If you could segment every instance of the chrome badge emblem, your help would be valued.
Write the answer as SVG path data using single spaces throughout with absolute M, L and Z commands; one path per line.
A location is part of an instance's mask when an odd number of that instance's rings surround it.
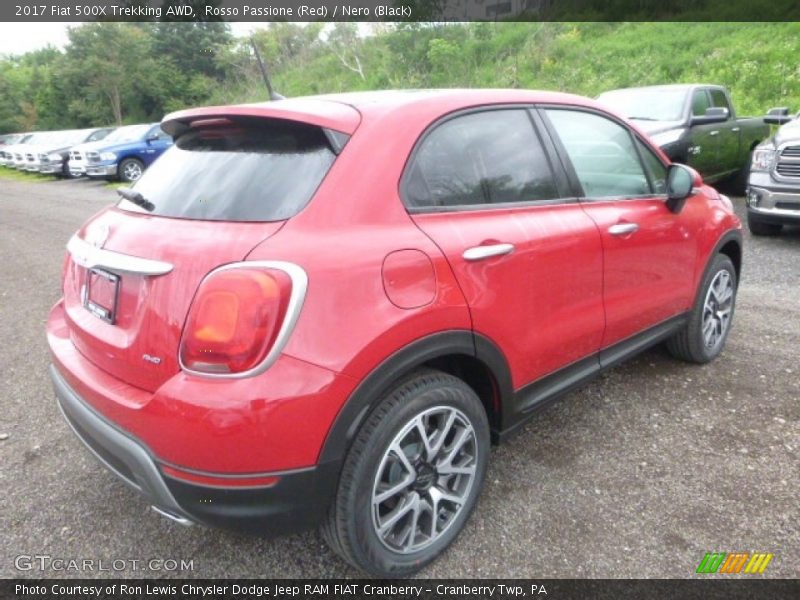
M 142 358 L 146 361 L 156 365 L 160 364 L 162 360 L 161 358 L 156 356 L 152 356 L 148 354 L 143 354 Z

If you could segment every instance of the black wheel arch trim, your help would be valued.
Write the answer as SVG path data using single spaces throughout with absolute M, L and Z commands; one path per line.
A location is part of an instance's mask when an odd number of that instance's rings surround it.
M 722 248 L 731 242 L 735 243 L 739 250 L 738 263 L 734 262 L 734 266 L 736 269 L 736 281 L 737 289 L 740 282 L 743 263 L 743 236 L 741 230 L 737 229 L 731 229 L 723 234 L 716 243 L 712 251 L 709 255 L 702 272 L 697 280 L 695 295 L 695 302 L 698 295 L 701 292 L 700 287 L 713 261 L 714 257 L 722 252 Z
M 440 357 L 462 354 L 475 358 L 484 363 L 494 379 L 495 389 L 495 409 L 501 411 L 506 402 L 514 396 L 509 367 L 503 353 L 488 339 L 470 330 L 452 330 L 430 334 L 411 343 L 384 360 L 363 380 L 345 402 L 328 433 L 319 456 L 318 463 L 325 463 L 342 460 L 365 418 L 397 380 L 427 362 Z

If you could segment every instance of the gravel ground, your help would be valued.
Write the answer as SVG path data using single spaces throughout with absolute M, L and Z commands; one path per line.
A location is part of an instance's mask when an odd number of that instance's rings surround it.
M 800 573 L 800 506 L 798 500 L 800 433 L 800 229 L 772 239 L 745 237 L 745 265 L 733 329 L 723 356 L 705 368 L 677 363 L 659 347 L 610 372 L 542 413 L 508 444 L 494 450 L 482 499 L 466 530 L 446 555 L 422 573 L 422 577 L 690 577 L 706 551 L 765 551 L 775 555 L 764 576 L 797 578 Z M 351 577 L 357 575 L 330 552 L 316 532 L 269 540 L 198 527 L 185 528 L 161 518 L 95 461 L 69 431 L 57 409 L 46 370 L 49 362 L 44 332 L 46 314 L 59 295 L 59 276 L 66 240 L 86 218 L 116 197 L 99 183 L 72 180 L 30 184 L 0 179 L 0 381 L 0 435 L 0 481 L 4 498 L 0 506 L 0 576 L 103 576 L 109 572 L 17 571 L 14 557 L 28 555 L 103 560 L 193 559 L 193 570 L 177 574 L 199 577 Z M 163 576 L 164 572 L 136 571 L 139 576 Z M 743 215 L 743 201 L 734 199 Z

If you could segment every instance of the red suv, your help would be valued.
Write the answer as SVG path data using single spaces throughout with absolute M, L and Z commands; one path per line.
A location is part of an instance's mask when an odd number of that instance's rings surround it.
M 156 511 L 176 521 L 244 529 L 285 530 L 319 525 L 334 550 L 355 566 L 381 577 L 411 574 L 432 560 L 454 540 L 470 515 L 483 484 L 491 442 L 500 442 L 545 404 L 613 365 L 662 340 L 681 359 L 704 364 L 719 354 L 730 329 L 741 262 L 741 226 L 729 202 L 687 167 L 672 164 L 638 129 L 589 100 L 571 95 L 527 91 L 449 90 L 332 95 L 253 105 L 194 109 L 167 115 L 162 126 L 176 142 L 115 205 L 94 216 L 69 241 L 63 269 L 63 297 L 50 312 L 47 331 L 54 364 L 51 373 L 60 407 L 75 433 L 108 468 L 146 497 Z

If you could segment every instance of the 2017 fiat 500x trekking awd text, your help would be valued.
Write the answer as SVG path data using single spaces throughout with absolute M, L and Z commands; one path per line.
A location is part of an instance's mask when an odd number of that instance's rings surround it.
M 741 262 L 741 226 L 729 202 L 686 167 L 670 163 L 635 127 L 583 97 L 540 92 L 453 90 L 332 95 L 253 105 L 194 109 L 167 115 L 162 126 L 176 142 L 115 205 L 94 216 L 69 240 L 63 271 L 63 298 L 52 309 L 47 328 L 53 363 L 51 373 L 60 407 L 76 434 L 108 468 L 144 495 L 156 511 L 177 521 L 243 529 L 285 530 L 319 525 L 333 549 L 353 565 L 375 576 L 399 576 L 414 572 L 437 557 L 463 529 L 482 487 L 491 441 L 499 442 L 543 405 L 601 371 L 662 340 L 677 358 L 703 364 L 719 355 L 730 329 Z

